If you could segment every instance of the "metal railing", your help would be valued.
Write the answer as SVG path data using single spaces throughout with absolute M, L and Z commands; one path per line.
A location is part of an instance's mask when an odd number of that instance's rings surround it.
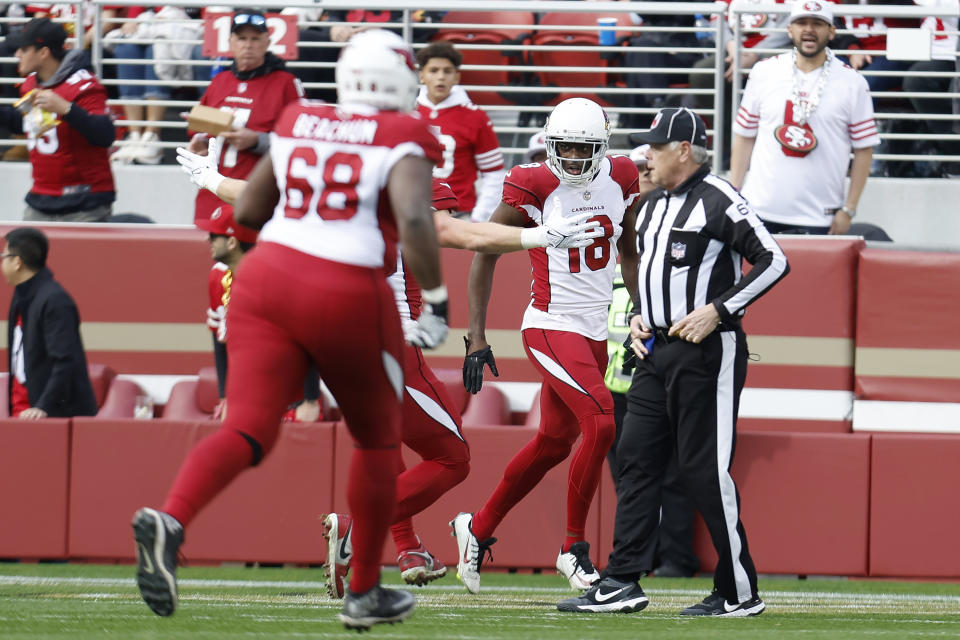
M 705 97 L 710 105 L 696 107 L 709 123 L 724 123 L 728 109 L 735 110 L 742 92 L 742 81 L 748 71 L 740 68 L 740 20 L 731 20 L 733 39 L 738 44 L 732 67 L 732 95 L 728 95 L 724 83 L 727 5 L 721 2 L 587 2 L 511 0 L 465 0 L 457 4 L 456 11 L 503 11 L 570 14 L 639 15 L 690 15 L 710 19 L 709 26 L 663 27 L 619 23 L 615 28 L 620 38 L 618 45 L 533 45 L 529 41 L 488 44 L 456 44 L 467 56 L 462 72 L 503 71 L 527 83 L 488 85 L 464 84 L 470 94 L 498 93 L 513 98 L 505 103 L 483 105 L 493 120 L 505 153 L 523 155 L 527 136 L 533 134 L 558 97 L 565 94 L 589 94 L 602 100 L 616 125 L 612 150 L 624 152 L 630 147 L 625 135 L 637 130 L 622 123 L 657 112 L 660 106 L 633 106 L 642 98 L 663 98 L 665 93 L 688 105 Z M 102 54 L 112 41 L 102 35 L 103 7 L 141 6 L 132 0 L 90 0 L 77 4 L 77 15 L 71 19 L 78 34 L 85 24 L 94 30 L 91 58 L 99 77 L 121 65 L 178 64 L 200 71 L 218 65 L 219 61 L 200 59 L 187 60 L 112 58 Z M 482 31 L 491 29 L 490 23 L 416 22 L 415 11 L 444 13 L 451 8 L 448 0 L 362 2 L 362 9 L 402 11 L 402 20 L 377 25 L 398 30 L 419 49 L 438 32 L 454 29 Z M 637 53 L 678 53 L 715 56 L 713 67 L 626 66 L 621 57 Z M 897 6 L 837 5 L 836 15 L 903 17 L 951 16 L 956 14 L 943 8 Z M 532 64 L 532 55 L 539 52 L 558 52 L 616 57 L 617 61 L 601 67 Z M 702 89 L 681 82 L 665 90 L 629 87 L 631 76 L 650 75 L 681 75 L 690 79 L 712 75 L 714 88 Z M 639 36 L 685 34 L 704 34 L 713 41 L 700 46 L 644 45 L 629 40 Z M 878 122 L 920 123 L 925 120 L 958 120 L 958 115 L 928 114 L 878 110 L 876 116 Z M 161 106 L 180 111 L 196 103 L 191 99 L 112 99 L 109 104 L 120 106 Z M 103 79 L 104 85 L 158 85 L 173 88 L 193 87 L 199 95 L 209 80 L 164 81 Z M 509 28 L 542 33 L 550 31 L 598 33 L 595 24 L 503 25 Z M 916 132 L 880 133 L 884 141 L 960 140 L 960 135 L 924 133 L 918 125 Z M 730 131 L 714 124 L 711 128 L 714 168 L 718 172 L 729 147 Z M 255 7 L 277 12 L 284 8 L 317 8 L 313 0 L 286 2 L 239 0 L 230 7 Z M 597 81 L 588 87 L 573 83 L 544 86 L 539 77 L 546 73 L 559 78 L 569 74 L 593 74 Z M 729 8 L 734 18 L 742 13 L 782 14 L 787 10 L 783 4 L 734 4 Z M 118 126 L 154 126 L 167 130 L 184 129 L 183 120 L 169 116 L 161 122 L 118 118 Z M 875 100 L 920 98 L 959 99 L 960 93 L 932 94 L 887 91 L 874 93 Z M 470 51 L 496 51 L 520 56 L 504 58 L 505 64 L 469 64 Z M 958 156 L 902 154 L 876 154 L 880 160 L 960 161 Z M 334 62 L 308 62 L 288 61 L 288 70 L 325 69 L 332 73 Z M 360 8 L 357 0 L 324 0 L 322 7 L 329 10 Z M 338 49 L 342 43 L 301 40 L 297 45 L 304 49 Z M 334 91 L 332 79 L 328 82 L 304 82 L 307 91 Z M 300 30 L 343 24 L 328 22 L 300 22 Z M 170 0 L 169 6 L 198 7 L 195 0 Z M 957 78 L 957 73 L 925 72 L 917 76 Z M 154 39 L 125 38 L 123 42 L 131 44 L 157 44 Z M 171 44 L 200 45 L 200 39 L 167 40 Z M 864 75 L 907 75 L 903 72 L 877 72 L 866 69 Z M 18 78 L 2 77 L 0 84 L 19 83 Z M 111 22 L 121 25 L 135 19 L 113 18 Z M 619 83 L 607 84 L 608 75 L 619 77 Z M 783 50 L 756 50 L 766 56 Z M 15 23 L 16 19 L 4 18 L 0 22 Z M 763 33 L 774 33 L 776 29 L 759 29 Z M 0 58 L 0 62 L 14 62 L 14 58 Z M 177 146 L 176 142 L 164 142 L 163 146 Z

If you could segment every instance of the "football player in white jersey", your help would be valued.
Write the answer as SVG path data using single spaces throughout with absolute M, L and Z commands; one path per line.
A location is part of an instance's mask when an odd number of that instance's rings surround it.
M 414 331 L 417 346 L 433 347 L 445 340 L 447 292 L 442 283 L 436 236 L 429 206 L 432 167 L 440 158 L 441 148 L 425 122 L 407 113 L 413 106 L 418 86 L 411 47 L 390 31 L 372 30 L 356 35 L 344 49 L 336 66 L 339 105 L 300 101 L 286 106 L 271 134 L 270 154 L 258 163 L 234 212 L 238 223 L 261 229 L 259 245 L 249 252 L 232 288 L 228 351 L 233 370 L 225 389 L 231 410 L 219 430 L 195 446 L 183 464 L 161 510 L 142 508 L 132 521 L 138 550 L 138 585 L 147 604 L 158 615 L 172 615 L 177 604 L 176 563 L 183 532 L 195 515 L 241 472 L 269 454 L 278 437 L 280 418 L 312 360 L 339 405 L 356 446 L 349 473 L 348 500 L 353 517 L 353 572 L 340 618 L 348 628 L 367 628 L 376 623 L 401 621 L 411 614 L 416 602 L 411 593 L 379 587 L 380 559 L 395 505 L 403 384 L 403 337 L 393 293 L 385 277 L 395 266 L 397 237 L 403 242 L 407 266 L 422 285 L 425 308 Z
M 497 526 L 515 504 L 537 485 L 547 471 L 568 457 L 578 437 L 583 438 L 573 457 L 569 475 L 566 531 L 556 565 L 574 589 L 585 589 L 599 577 L 591 562 L 585 532 L 586 516 L 600 478 L 603 460 L 615 436 L 612 398 L 603 380 L 607 362 L 607 315 L 618 252 L 623 263 L 624 280 L 633 300 L 637 299 L 634 223 L 638 203 L 639 170 L 627 156 L 606 156 L 610 123 L 602 107 L 589 100 L 575 97 L 556 105 L 545 126 L 547 162 L 515 166 L 505 178 L 502 201 L 490 220 L 522 227 L 534 227 L 589 211 L 605 233 L 584 249 L 530 249 L 533 277 L 531 299 L 522 323 L 522 337 L 528 357 L 543 377 L 540 399 L 541 419 L 538 435 L 511 460 L 499 485 L 483 507 L 474 514 L 460 513 L 451 523 L 459 546 L 458 575 L 470 592 L 478 593 L 480 584 L 479 568 Z M 471 267 L 469 288 L 470 310 L 469 342 L 463 371 L 465 387 L 474 394 L 480 390 L 485 363 L 497 375 L 494 358 L 483 329 L 497 255 L 477 254 Z

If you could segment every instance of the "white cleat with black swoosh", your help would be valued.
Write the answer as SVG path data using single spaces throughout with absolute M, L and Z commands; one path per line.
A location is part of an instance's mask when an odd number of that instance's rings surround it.
M 581 596 L 564 600 L 557 604 L 558 611 L 592 613 L 631 613 L 640 611 L 646 607 L 649 601 L 639 584 L 635 582 L 622 582 L 609 576 L 603 578 L 589 589 Z
M 327 562 L 325 566 L 327 581 L 327 589 L 330 596 L 337 599 L 343 598 L 346 592 L 345 581 L 351 565 L 352 557 L 352 516 L 343 514 L 331 513 L 324 520 L 324 536 L 327 540 L 328 546 Z

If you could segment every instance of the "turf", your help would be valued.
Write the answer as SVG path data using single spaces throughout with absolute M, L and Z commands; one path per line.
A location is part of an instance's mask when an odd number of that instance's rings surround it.
M 482 594 L 470 597 L 452 575 L 416 592 L 419 608 L 404 625 L 375 627 L 366 638 L 451 639 L 611 640 L 636 638 L 704 639 L 721 638 L 845 638 L 923 638 L 960 637 L 960 585 L 814 579 L 761 578 L 761 593 L 769 608 L 762 616 L 748 619 L 691 619 L 678 616 L 678 610 L 701 599 L 710 589 L 709 579 L 648 579 L 642 583 L 651 600 L 649 608 L 635 615 L 567 614 L 556 611 L 556 601 L 573 595 L 557 575 L 484 573 Z M 152 614 L 141 600 L 132 579 L 133 567 L 72 564 L 0 564 L 0 638 L 78 640 L 88 638 L 222 640 L 240 638 L 342 638 L 350 635 L 336 619 L 340 604 L 326 597 L 321 569 L 290 568 L 188 567 L 180 569 L 180 607 L 174 616 L 162 619 Z M 387 570 L 384 583 L 399 584 L 399 573 Z

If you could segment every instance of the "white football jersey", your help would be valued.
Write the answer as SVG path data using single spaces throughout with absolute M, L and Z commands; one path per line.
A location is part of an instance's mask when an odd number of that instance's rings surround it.
M 639 175 L 636 166 L 625 156 L 611 156 L 604 159 L 599 172 L 589 186 L 575 188 L 565 185 L 544 165 L 539 163 L 514 167 L 504 180 L 503 202 L 527 214 L 531 226 L 543 224 L 554 216 L 572 217 L 587 212 L 594 213 L 593 219 L 599 222 L 605 234 L 586 247 L 577 249 L 538 248 L 529 250 L 533 276 L 530 305 L 524 315 L 522 329 L 541 328 L 575 332 L 595 340 L 605 340 L 607 335 L 607 317 L 618 254 L 616 245 L 621 233 L 624 213 L 638 196 Z M 554 198 L 559 199 L 559 210 L 554 209 Z
M 397 227 L 385 190 L 390 171 L 401 158 L 410 155 L 425 157 L 435 164 L 440 158 L 439 143 L 426 124 L 415 115 L 352 105 L 345 107 L 303 100 L 287 105 L 271 135 L 270 152 L 280 197 L 272 218 L 264 226 L 259 237 L 260 241 L 275 242 L 314 256 L 338 262 L 365 267 L 392 267 L 396 258 Z

